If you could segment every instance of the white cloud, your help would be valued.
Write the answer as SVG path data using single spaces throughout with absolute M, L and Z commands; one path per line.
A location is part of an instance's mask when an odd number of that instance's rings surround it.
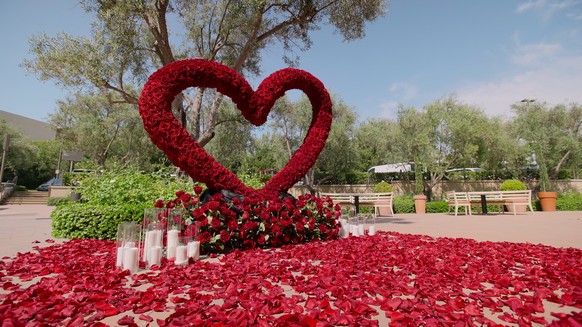
M 545 61 L 550 60 L 554 57 L 560 53 L 561 47 L 559 44 L 541 43 L 528 44 L 524 45 L 520 45 L 518 40 L 518 45 L 515 51 L 515 53 L 512 57 L 512 61 L 520 65 L 529 66 L 533 66 L 543 64 Z
M 579 6 L 582 2 L 581 0 L 531 0 L 522 2 L 517 6 L 516 11 L 518 13 L 523 13 L 529 11 L 535 11 L 541 15 L 543 19 L 547 19 L 551 18 L 554 14 L 562 10 L 572 10 L 572 8 Z
M 492 116 L 508 116 L 512 115 L 510 108 L 511 104 L 515 103 L 525 98 L 547 102 L 551 104 L 577 102 L 582 104 L 582 93 L 579 89 L 582 85 L 582 56 L 556 58 L 551 62 L 497 80 L 462 88 L 456 91 L 461 101 L 482 107 L 486 113 Z

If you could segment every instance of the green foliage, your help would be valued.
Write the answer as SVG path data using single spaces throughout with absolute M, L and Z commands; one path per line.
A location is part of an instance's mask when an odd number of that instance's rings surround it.
M 67 205 L 70 203 L 69 197 L 52 197 L 48 199 L 47 204 L 49 206 L 58 206 L 56 207 Z
M 559 195 L 556 201 L 556 209 L 559 211 L 582 211 L 582 194 L 577 192 L 571 191 Z
M 265 183 L 259 175 L 255 174 L 237 174 L 238 178 L 246 185 L 253 188 L 258 189 L 259 189 L 265 186 Z
M 520 180 L 510 179 L 511 180 L 506 180 L 501 184 L 500 189 L 502 191 L 508 191 L 523 190 L 527 190 L 527 186 L 521 181 Z
M 82 193 L 81 202 L 64 203 L 52 212 L 51 217 L 53 221 L 53 233 L 55 237 L 78 238 L 90 238 L 109 239 L 115 237 L 117 226 L 119 222 L 128 220 L 141 221 L 144 209 L 153 206 L 157 199 L 175 197 L 176 190 L 190 190 L 194 186 L 187 181 L 168 177 L 162 173 L 145 173 L 134 169 L 128 168 L 111 171 L 105 171 L 102 175 L 94 174 L 78 174 L 83 176 L 76 191 Z
M 182 189 L 187 190 L 192 189 L 193 185 L 185 180 L 181 180 L 170 177 L 164 177 L 160 174 L 139 172 L 137 169 L 128 168 L 124 169 L 105 171 L 101 175 L 95 174 L 85 174 L 76 190 L 82 194 L 83 202 L 90 204 L 103 205 L 123 205 L 131 203 L 153 206 L 156 200 L 160 198 L 168 198 L 174 195 L 175 191 Z
M 144 209 L 150 205 L 128 203 L 121 205 L 88 205 L 85 203 L 72 203 L 69 205 L 59 206 L 51 213 L 52 225 L 52 235 L 57 238 L 82 238 L 113 239 L 116 237 L 117 227 L 120 222 L 127 221 L 132 221 L 141 222 L 143 215 Z
M 28 189 L 25 186 L 21 185 L 16 185 L 14 189 L 14 191 L 25 191 Z
M 394 201 L 394 212 L 397 213 L 414 213 L 415 211 L 414 201 L 412 197 L 413 196 L 406 195 L 404 196 L 395 196 Z
M 429 213 L 444 213 L 448 212 L 448 202 L 446 201 L 430 201 L 426 203 L 426 212 Z
M 392 192 L 393 190 L 393 188 L 391 184 L 387 182 L 383 181 L 379 183 L 377 183 L 374 187 L 374 193 L 383 193 Z

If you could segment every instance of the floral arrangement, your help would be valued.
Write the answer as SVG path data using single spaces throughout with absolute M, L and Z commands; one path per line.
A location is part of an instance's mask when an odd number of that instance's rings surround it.
M 290 68 L 280 70 L 267 77 L 255 91 L 243 77 L 231 68 L 215 62 L 199 59 L 187 59 L 168 64 L 152 74 L 145 85 L 141 94 L 139 104 L 139 111 L 152 142 L 164 152 L 173 163 L 195 180 L 204 183 L 211 189 L 224 189 L 259 200 L 272 200 L 290 188 L 306 174 L 316 161 L 325 144 L 331 126 L 332 116 L 332 103 L 330 97 L 323 84 L 308 72 Z M 261 189 L 257 190 L 247 186 L 233 173 L 221 165 L 198 144 L 172 114 L 171 104 L 177 94 L 189 87 L 204 87 L 215 88 L 221 93 L 231 98 L 245 118 L 258 127 L 266 122 L 269 113 L 276 100 L 284 95 L 286 91 L 293 89 L 302 90 L 310 100 L 313 110 L 312 121 L 303 143 L 285 167 L 277 174 Z
M 273 198 L 267 201 L 261 201 L 248 197 L 243 198 L 235 196 L 230 200 L 224 197 L 222 193 L 204 196 L 201 186 L 195 186 L 193 195 L 182 191 L 176 192 L 176 198 L 166 202 L 158 200 L 154 206 L 171 208 L 182 206 L 188 210 L 186 222 L 185 234 L 194 234 L 193 229 L 197 231 L 197 238 L 201 245 L 201 253 L 222 253 L 229 252 L 234 249 L 245 249 L 279 247 L 288 244 L 296 244 L 316 240 L 329 240 L 338 238 L 340 226 L 341 207 L 334 205 L 330 199 L 324 199 L 309 195 L 303 195 L 296 199 L 292 197 Z M 202 202 L 201 198 L 210 199 Z

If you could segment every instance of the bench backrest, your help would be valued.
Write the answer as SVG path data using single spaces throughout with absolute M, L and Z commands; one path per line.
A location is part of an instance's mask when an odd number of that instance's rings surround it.
M 334 204 L 349 204 L 354 203 L 354 199 L 353 196 L 349 196 L 341 194 L 342 193 L 321 193 L 319 197 L 324 198 L 330 197 Z
M 501 196 L 504 201 L 512 202 L 517 203 L 527 204 L 531 203 L 531 190 L 524 190 L 520 191 L 505 191 L 501 192 Z

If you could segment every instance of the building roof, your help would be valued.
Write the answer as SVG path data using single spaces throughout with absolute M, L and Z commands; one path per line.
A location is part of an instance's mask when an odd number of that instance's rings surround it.
M 4 120 L 11 126 L 19 129 L 28 137 L 33 141 L 45 141 L 54 140 L 56 135 L 56 131 L 54 130 L 53 126 L 47 123 L 22 116 L 8 112 L 0 110 L 0 119 Z

